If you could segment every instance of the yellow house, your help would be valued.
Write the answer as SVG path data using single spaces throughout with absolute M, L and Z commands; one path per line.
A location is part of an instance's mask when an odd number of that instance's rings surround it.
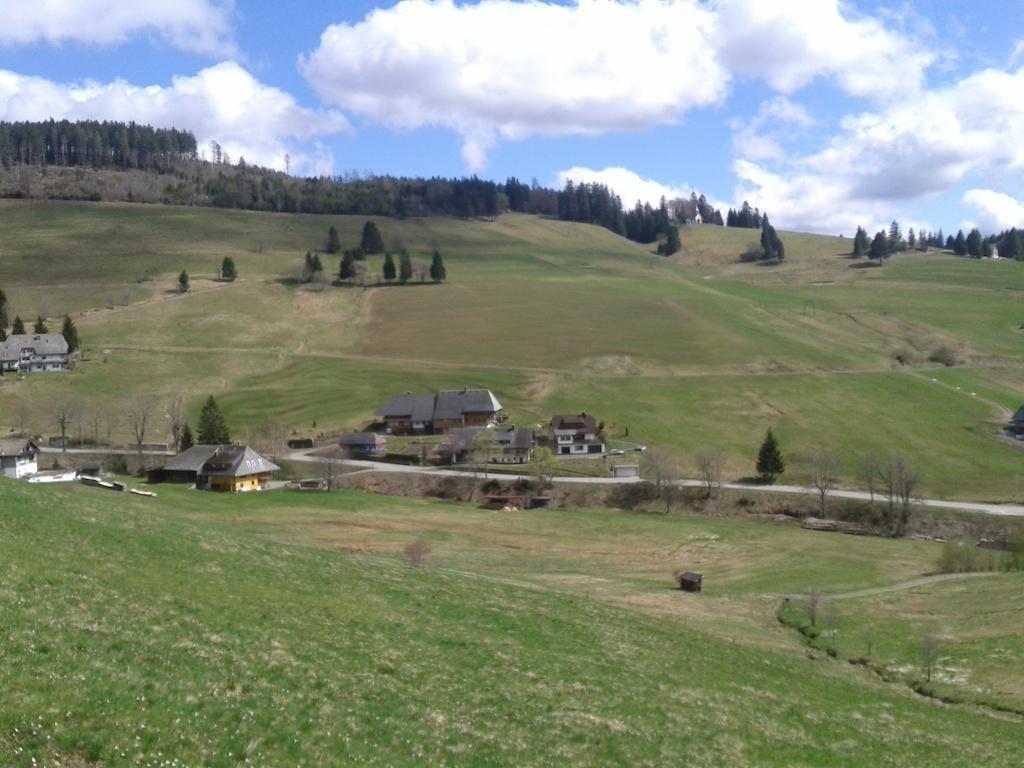
M 266 488 L 274 472 L 280 468 L 247 446 L 219 446 L 211 457 L 204 463 L 198 474 L 196 487 L 216 491 L 237 492 L 258 491 Z

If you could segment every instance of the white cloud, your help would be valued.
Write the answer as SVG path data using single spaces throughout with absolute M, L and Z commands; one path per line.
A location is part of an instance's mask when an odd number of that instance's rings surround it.
M 757 114 L 750 120 L 733 119 L 728 123 L 734 132 L 732 141 L 734 152 L 754 160 L 780 160 L 784 158 L 785 152 L 782 146 L 783 142 L 797 138 L 808 128 L 812 127 L 816 122 L 803 106 L 784 96 L 779 96 L 761 104 Z
M 733 167 L 741 183 L 736 195 L 745 194 L 766 208 L 785 225 L 832 231 L 840 224 L 848 231 L 849 224 L 891 219 L 895 205 L 940 195 L 978 173 L 998 178 L 1014 179 L 1024 167 L 1024 104 L 1018 96 L 1024 91 L 1024 67 L 1015 72 L 985 69 L 943 88 L 923 91 L 878 111 L 849 116 L 842 120 L 839 133 L 819 152 L 797 156 L 766 157 L 755 153 L 741 153 Z
M 0 120 L 87 119 L 134 121 L 161 127 L 177 127 L 194 131 L 201 150 L 210 140 L 217 140 L 234 160 L 242 156 L 249 162 L 284 169 L 284 155 L 290 152 L 293 171 L 311 173 L 324 170 L 330 156 L 322 147 L 306 145 L 319 137 L 351 131 L 350 126 L 340 113 L 301 107 L 289 93 L 261 83 L 235 62 L 224 62 L 199 71 L 195 76 L 176 76 L 169 85 L 138 86 L 119 80 L 109 83 L 86 82 L 68 85 L 0 69 Z
M 669 199 L 680 197 L 689 197 L 691 189 L 687 187 L 663 184 L 652 179 L 642 177 L 630 170 L 622 167 L 609 167 L 599 170 L 576 166 L 558 173 L 558 187 L 563 187 L 569 179 L 575 183 L 599 183 L 607 186 L 620 197 L 625 208 L 631 208 L 638 200 L 656 206 L 662 197 Z
M 1006 194 L 988 189 L 970 189 L 962 196 L 963 203 L 977 212 L 977 226 L 986 234 L 994 234 L 1013 227 L 1024 228 L 1024 203 Z
M 837 0 L 781 0 L 774 2 L 759 0 L 718 0 L 714 4 L 721 36 L 719 42 L 723 64 L 733 73 L 763 80 L 778 91 L 792 93 L 818 77 L 831 77 L 847 92 L 856 96 L 885 99 L 919 89 L 924 81 L 924 73 L 936 58 L 925 46 L 913 43 L 876 19 L 868 17 L 851 18 L 848 9 Z
M 619 2 L 612 0 L 581 0 L 571 7 L 538 1 L 491 0 L 472 5 L 456 5 L 450 0 L 406 0 L 389 9 L 374 11 L 358 24 L 336 24 L 325 29 L 318 48 L 299 62 L 303 75 L 326 103 L 342 107 L 398 130 L 430 125 L 448 127 L 462 135 L 464 159 L 471 168 L 479 170 L 497 139 L 519 140 L 534 135 L 584 135 L 641 130 L 678 121 L 687 110 L 717 103 L 725 96 L 728 77 L 707 44 L 713 33 L 714 16 L 694 0 Z
M 118 44 L 143 34 L 152 34 L 183 50 L 212 55 L 231 55 L 235 53 L 231 22 L 233 3 L 229 0 L 177 0 L 170 2 L 162 0 L 44 0 L 2 0 L 3 23 L 0 27 L 0 46 L 20 45 L 41 42 L 56 44 L 71 42 L 104 45 Z

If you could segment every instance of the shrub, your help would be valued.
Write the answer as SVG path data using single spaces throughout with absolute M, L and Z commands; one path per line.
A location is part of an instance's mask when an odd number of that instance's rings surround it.
M 431 546 L 425 541 L 421 539 L 409 543 L 403 549 L 403 555 L 407 563 L 412 567 L 417 568 L 421 567 L 432 550 Z
M 653 482 L 643 482 L 619 485 L 611 492 L 610 499 L 612 505 L 622 509 L 633 510 L 647 502 L 656 500 L 659 496 L 658 488 Z
M 929 361 L 942 364 L 947 367 L 951 367 L 956 365 L 957 361 L 955 353 L 950 347 L 943 345 L 935 349 L 929 356 Z

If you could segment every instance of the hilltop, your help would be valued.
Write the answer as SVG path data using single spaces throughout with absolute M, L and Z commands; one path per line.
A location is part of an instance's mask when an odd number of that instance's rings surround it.
M 357 244 L 365 217 L 280 214 L 142 205 L 4 201 L 0 270 L 13 315 L 75 313 L 89 359 L 75 374 L 3 382 L 3 421 L 12 426 L 24 416 L 41 432 L 54 433 L 49 402 L 73 393 L 93 416 L 138 393 L 186 397 L 193 417 L 205 396 L 216 393 L 239 437 L 258 441 L 269 420 L 295 430 L 333 431 L 365 424 L 380 401 L 395 391 L 481 385 L 497 391 L 514 421 L 536 424 L 554 412 L 587 410 L 600 416 L 612 430 L 673 451 L 685 468 L 698 447 L 720 446 L 732 477 L 748 474 L 763 430 L 773 425 L 792 461 L 790 478 L 799 478 L 801 455 L 817 447 L 832 447 L 846 459 L 846 483 L 856 484 L 856 468 L 863 454 L 903 455 L 920 470 L 927 494 L 1010 499 L 1019 493 L 1020 449 L 998 440 L 999 421 L 1024 398 L 1024 372 L 1019 363 L 1024 263 L 972 261 L 936 251 L 896 255 L 880 268 L 849 258 L 849 240 L 784 232 L 787 260 L 777 267 L 740 263 L 738 256 L 757 232 L 702 225 L 682 229 L 682 251 L 666 259 L 601 227 L 509 213 L 492 220 L 374 218 L 390 247 L 406 246 L 420 265 L 437 246 L 448 264 L 449 280 L 441 285 L 308 287 L 290 281 L 306 250 L 323 250 L 328 226 L 337 227 L 344 247 Z M 223 256 L 234 258 L 241 277 L 231 284 L 214 279 Z M 173 295 L 174 279 L 183 268 L 192 276 L 192 292 Z M 381 269 L 378 255 L 368 261 L 371 278 Z M 951 369 L 929 358 L 955 362 Z

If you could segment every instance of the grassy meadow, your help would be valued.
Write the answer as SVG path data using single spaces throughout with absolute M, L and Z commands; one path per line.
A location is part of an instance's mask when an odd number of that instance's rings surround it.
M 797 633 L 775 620 L 782 594 L 816 587 L 828 593 L 896 584 L 932 571 L 939 545 L 816 533 L 777 523 L 680 515 L 629 515 L 603 510 L 552 510 L 502 515 L 451 503 L 354 493 L 306 494 L 282 491 L 232 497 L 161 486 L 157 499 L 145 499 L 78 486 L 42 487 L 0 480 L 0 617 L 7 637 L 0 647 L 0 754 L 5 765 L 528 765 L 857 766 L 868 765 L 1007 766 L 1020 762 L 1020 719 L 984 706 L 938 704 L 867 670 L 807 649 Z M 1021 574 L 978 578 L 843 603 L 840 641 L 861 645 L 870 631 L 877 664 L 917 667 L 909 651 L 919 621 L 945 625 L 947 647 L 937 665 L 961 690 L 1013 705 L 1020 690 L 1019 598 Z M 961 586 L 976 593 L 983 582 L 1001 600 L 978 627 L 969 625 L 967 599 L 948 599 Z M 705 591 L 698 596 L 671 589 L 673 570 L 694 567 L 705 573 Z M 433 549 L 420 569 L 402 559 L 403 547 L 420 539 Z
M 682 230 L 683 251 L 668 260 L 597 227 L 513 214 L 482 222 L 444 219 L 376 220 L 389 246 L 406 246 L 421 266 L 435 245 L 444 255 L 450 279 L 445 284 L 376 285 L 382 257 L 369 257 L 367 285 L 314 288 L 290 281 L 307 250 L 322 249 L 329 224 L 338 227 L 343 245 L 356 245 L 364 219 L 135 205 L 0 201 L 0 285 L 21 316 L 75 314 L 88 360 L 74 374 L 0 381 L 0 427 L 28 424 L 37 432 L 54 434 L 51 402 L 71 396 L 81 401 L 84 422 L 122 410 L 126 399 L 145 393 L 166 401 L 182 395 L 193 415 L 209 393 L 222 400 L 235 433 L 256 440 L 269 418 L 294 431 L 328 434 L 366 424 L 379 402 L 394 392 L 423 388 L 491 387 L 519 423 L 545 422 L 553 412 L 586 410 L 636 440 L 664 449 L 687 469 L 697 448 L 716 445 L 725 452 L 730 477 L 749 476 L 759 439 L 770 425 L 779 432 L 792 469 L 783 480 L 801 480 L 800 456 L 824 445 L 840 452 L 847 466 L 845 484 L 856 485 L 856 467 L 865 453 L 903 456 L 921 472 L 924 492 L 954 498 L 1019 499 L 1024 489 L 1024 452 L 999 438 L 999 425 L 1024 399 L 1023 330 L 1024 264 L 961 260 L 943 252 L 900 254 L 878 268 L 848 258 L 848 239 L 786 232 L 787 262 L 775 268 L 737 262 L 755 232 L 701 225 Z M 230 284 L 214 279 L 222 257 L 234 258 L 241 278 Z M 180 297 L 171 291 L 181 268 L 190 272 L 193 290 Z M 940 350 L 955 358 L 955 369 L 928 360 Z M 129 439 L 123 421 L 111 430 L 122 441 Z M 151 439 L 165 439 L 166 426 L 158 421 Z M 323 257 L 329 273 L 337 271 L 337 258 Z

